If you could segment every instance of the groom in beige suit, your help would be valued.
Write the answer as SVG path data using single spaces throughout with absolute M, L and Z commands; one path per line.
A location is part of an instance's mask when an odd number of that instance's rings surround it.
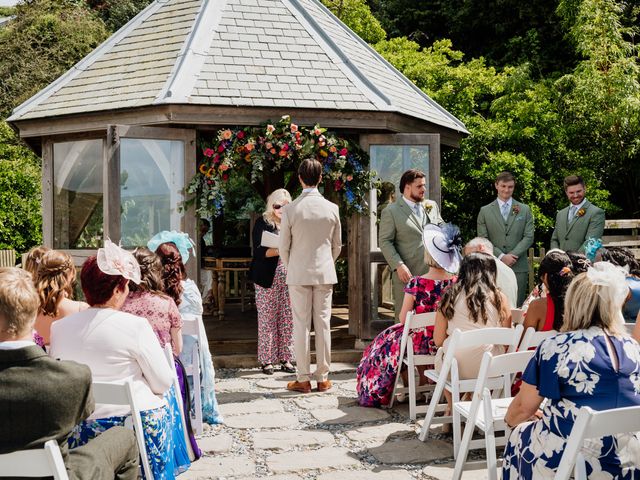
M 341 251 L 341 229 L 338 206 L 327 200 L 318 192 L 317 185 L 321 182 L 322 164 L 314 159 L 304 159 L 298 170 L 299 180 L 303 189 L 302 194 L 294 201 L 285 207 L 282 215 L 279 254 L 287 270 L 287 279 L 294 321 L 294 348 L 297 364 L 297 380 L 286 385 L 289 390 L 307 393 L 311 391 L 310 354 L 310 329 L 312 320 L 315 333 L 316 357 L 316 370 L 313 376 L 317 381 L 318 391 L 322 392 L 330 389 L 332 385 L 328 377 L 331 360 L 331 345 L 330 322 L 333 284 L 338 282 L 334 263 Z

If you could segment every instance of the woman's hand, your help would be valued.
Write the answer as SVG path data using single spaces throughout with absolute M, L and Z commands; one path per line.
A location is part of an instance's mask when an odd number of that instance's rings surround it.
M 279 249 L 275 248 L 269 248 L 266 250 L 265 257 L 275 257 L 279 256 Z
M 543 399 L 538 393 L 537 388 L 522 381 L 520 390 L 510 405 L 505 416 L 505 422 L 510 428 L 514 428 L 521 423 L 542 418 L 542 413 L 538 409 Z

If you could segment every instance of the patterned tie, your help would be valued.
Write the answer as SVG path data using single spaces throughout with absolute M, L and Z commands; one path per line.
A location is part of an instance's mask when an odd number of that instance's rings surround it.
M 571 222 L 575 217 L 576 212 L 577 210 L 577 206 L 573 205 L 572 205 L 569 210 L 569 213 L 568 222 Z
M 501 207 L 501 212 L 503 217 L 505 221 L 507 221 L 509 214 L 509 206 L 507 203 L 503 203 Z

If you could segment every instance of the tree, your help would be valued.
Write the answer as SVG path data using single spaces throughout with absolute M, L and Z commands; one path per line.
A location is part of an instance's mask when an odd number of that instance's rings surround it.
M 372 13 L 369 7 L 364 0 L 322 0 L 322 2 L 327 8 L 352 30 L 367 42 L 373 44 L 385 39 L 386 33 L 378 20 Z
M 0 122 L 0 249 L 14 249 L 19 252 L 23 252 L 42 242 L 41 190 L 40 181 L 40 160 L 19 139 L 5 122 Z
M 142 10 L 150 4 L 153 0 L 86 0 L 88 7 L 97 12 L 111 32 L 117 31 Z
M 89 53 L 109 35 L 102 21 L 89 11 L 81 2 L 70 0 L 28 0 L 17 5 L 15 18 L 0 30 L 0 117 L 6 117 L 14 107 L 25 101 L 70 68 L 83 57 Z

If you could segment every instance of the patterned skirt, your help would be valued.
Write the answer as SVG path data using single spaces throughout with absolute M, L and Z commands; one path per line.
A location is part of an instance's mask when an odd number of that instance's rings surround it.
M 169 480 L 186 471 L 190 467 L 190 463 L 176 396 L 173 386 L 164 395 L 168 406 L 141 412 L 141 416 L 148 459 L 154 479 L 159 480 Z M 101 433 L 114 426 L 124 426 L 127 419 L 131 415 L 117 416 L 83 421 L 72 430 L 68 443 L 70 449 L 84 445 Z

